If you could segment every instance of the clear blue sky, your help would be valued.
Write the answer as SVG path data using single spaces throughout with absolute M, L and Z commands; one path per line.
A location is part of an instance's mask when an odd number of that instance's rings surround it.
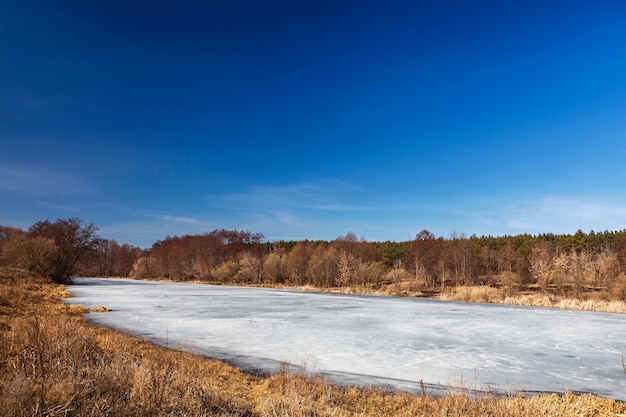
M 26 228 L 38 220 L 77 217 L 100 226 L 100 236 L 146 248 L 168 235 L 196 234 L 222 227 L 263 233 L 267 239 L 333 239 L 350 231 L 368 240 L 410 240 L 424 227 L 441 237 L 455 231 L 469 235 L 618 230 L 626 228 L 626 4 L 622 1 L 318 1 L 2 1 L 0 3 L 0 225 Z

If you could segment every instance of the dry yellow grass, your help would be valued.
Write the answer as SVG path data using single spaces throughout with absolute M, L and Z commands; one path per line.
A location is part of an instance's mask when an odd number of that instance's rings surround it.
M 88 312 L 88 310 L 83 306 L 79 304 L 75 304 L 77 305 L 69 305 L 68 308 L 68 312 L 71 314 L 77 314 L 79 315 Z
M 558 301 L 557 308 L 590 311 L 600 311 L 614 313 L 626 313 L 626 303 L 622 301 L 589 300 L 562 299 Z
M 507 296 L 504 290 L 497 288 L 485 286 L 460 286 L 450 288 L 438 296 L 438 299 L 458 301 L 488 303 L 494 303 L 523 306 L 546 307 L 565 309 L 617 313 L 626 313 L 626 303 L 623 301 L 611 301 L 592 299 L 583 300 L 552 296 L 536 293 L 527 294 L 519 293 L 513 296 Z
M 90 308 L 89 311 L 92 312 L 108 312 L 112 310 L 102 305 L 98 305 L 100 306 Z
M 264 378 L 248 375 L 219 361 L 208 360 L 194 354 L 159 348 L 144 341 L 131 338 L 121 333 L 92 326 L 53 295 L 62 287 L 41 282 L 31 283 L 31 279 L 0 283 L 0 341 L 0 416 L 250 416 L 309 416 L 330 417 L 353 416 L 554 416 L 626 416 L 626 404 L 592 396 L 566 395 L 545 395 L 527 398 L 485 396 L 476 398 L 457 390 L 442 398 L 398 392 L 388 393 L 381 390 L 332 386 L 319 379 L 286 372 Z
M 502 292 L 496 288 L 485 286 L 463 286 L 459 287 L 455 287 L 451 288 L 439 295 L 439 298 L 444 300 L 463 301 L 481 303 L 502 303 L 504 299 L 503 291 Z

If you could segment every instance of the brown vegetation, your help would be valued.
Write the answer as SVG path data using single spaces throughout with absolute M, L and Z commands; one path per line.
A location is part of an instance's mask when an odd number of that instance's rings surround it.
M 14 228 L 0 226 L 0 266 L 15 267 L 24 269 L 39 276 L 47 276 L 60 283 L 70 283 L 72 275 L 77 274 L 92 276 L 129 276 L 142 250 L 125 244 L 120 246 L 115 240 L 100 239 L 96 234 L 97 228 L 94 224 L 84 225 L 78 217 L 69 219 L 58 219 L 53 223 L 46 221 L 40 221 L 32 225 L 27 232 Z
M 426 229 L 418 233 L 413 242 L 368 242 L 350 233 L 330 242 L 322 241 L 277 242 L 262 244 L 258 235 L 241 232 L 213 231 L 209 234 L 168 239 L 157 243 L 140 257 L 131 276 L 138 278 L 159 278 L 217 283 L 292 287 L 344 292 L 385 294 L 400 296 L 423 296 L 459 300 L 623 312 L 626 297 L 626 232 L 583 233 L 579 231 L 575 235 L 507 236 L 500 238 L 473 236 L 469 238 L 453 232 L 448 239 L 437 238 Z
M 169 237 L 154 243 L 148 251 L 96 237 L 94 224 L 83 226 L 81 220 L 74 218 L 54 222 L 37 222 L 26 232 L 13 228 L 0 226 L 0 266 L 24 268 L 37 275 L 48 276 L 59 282 L 67 282 L 72 273 L 85 276 L 128 276 L 138 279 L 157 279 L 204 282 L 220 284 L 304 288 L 328 291 L 430 297 L 461 301 L 484 302 L 616 312 L 625 312 L 626 306 L 626 231 L 564 235 L 470 236 L 454 232 L 445 240 L 424 229 L 410 242 L 368 242 L 351 232 L 332 241 L 300 241 L 262 242 L 263 236 L 246 231 L 215 230 L 204 234 Z
M 467 390 L 451 390 L 449 395 L 442 398 L 398 392 L 390 393 L 382 390 L 332 386 L 317 378 L 286 371 L 264 378 L 249 375 L 218 361 L 208 360 L 193 354 L 159 348 L 117 332 L 90 326 L 81 316 L 86 310 L 68 306 L 57 298 L 67 294 L 63 286 L 35 278 L 22 271 L 0 267 L 0 410 L 0 416 L 160 416 L 165 415 L 198 416 L 447 416 L 612 416 L 626 414 L 626 404 L 587 395 L 545 395 L 530 397 L 496 397 L 486 394 L 475 397 Z
M 104 307 L 106 306 L 100 305 L 99 306 L 90 308 L 89 311 L 94 312 L 106 312 L 111 311 L 111 309 Z
M 454 287 L 439 295 L 438 298 L 446 300 L 461 301 L 481 303 L 493 303 L 522 306 L 547 307 L 573 310 L 592 311 L 596 311 L 626 314 L 626 302 L 613 300 L 613 301 L 597 298 L 588 298 L 584 300 L 579 299 L 565 298 L 561 296 L 551 296 L 538 292 L 520 292 L 512 296 L 506 294 L 506 292 L 497 288 L 484 286 L 468 287 L 460 286 L 462 287 Z

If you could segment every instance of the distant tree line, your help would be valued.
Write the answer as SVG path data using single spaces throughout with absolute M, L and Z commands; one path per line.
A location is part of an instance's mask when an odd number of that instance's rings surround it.
M 22 268 L 41 276 L 48 277 L 59 283 L 71 283 L 72 275 L 103 276 L 130 276 L 136 261 L 142 256 L 142 249 L 125 244 L 120 245 L 115 241 L 100 238 L 97 234 L 98 229 L 93 223 L 85 224 L 78 217 L 68 219 L 58 219 L 54 222 L 46 221 L 36 222 L 26 231 L 16 228 L 0 226 L 0 266 L 8 266 Z
M 350 232 L 331 241 L 287 241 L 265 242 L 262 234 L 243 231 L 221 229 L 202 234 L 168 237 L 155 243 L 147 250 L 97 237 L 94 224 L 83 225 L 79 219 L 38 222 L 25 231 L 0 225 L 0 261 L 3 265 L 21 267 L 66 283 L 73 274 L 92 276 L 121 276 L 141 279 L 160 278 L 182 281 L 196 280 L 217 283 L 242 284 L 278 284 L 324 288 L 339 287 L 366 287 L 374 289 L 384 286 L 403 284 L 407 288 L 426 291 L 440 291 L 446 287 L 485 285 L 504 288 L 508 291 L 540 291 L 578 297 L 584 292 L 596 292 L 607 298 L 626 300 L 626 230 L 556 235 L 552 234 L 504 236 L 469 236 L 455 232 L 446 237 L 437 237 L 427 229 L 420 231 L 412 241 L 396 242 L 369 242 Z

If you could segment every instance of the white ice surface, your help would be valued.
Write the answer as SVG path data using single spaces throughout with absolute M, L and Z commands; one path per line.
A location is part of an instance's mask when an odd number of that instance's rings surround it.
M 622 355 L 626 355 L 626 315 L 401 298 L 344 295 L 252 288 L 108 279 L 79 278 L 69 289 L 75 296 L 65 301 L 91 307 L 103 305 L 113 310 L 107 313 L 89 313 L 88 318 L 94 323 L 128 332 L 161 344 L 190 349 L 207 356 L 225 360 L 248 370 L 274 372 L 283 362 L 298 366 L 305 364 L 308 371 L 326 376 L 335 382 L 384 385 L 394 389 L 417 390 L 421 379 L 431 392 L 454 387 L 512 393 L 520 391 L 589 392 L 615 399 L 626 399 L 626 378 L 622 366 Z

